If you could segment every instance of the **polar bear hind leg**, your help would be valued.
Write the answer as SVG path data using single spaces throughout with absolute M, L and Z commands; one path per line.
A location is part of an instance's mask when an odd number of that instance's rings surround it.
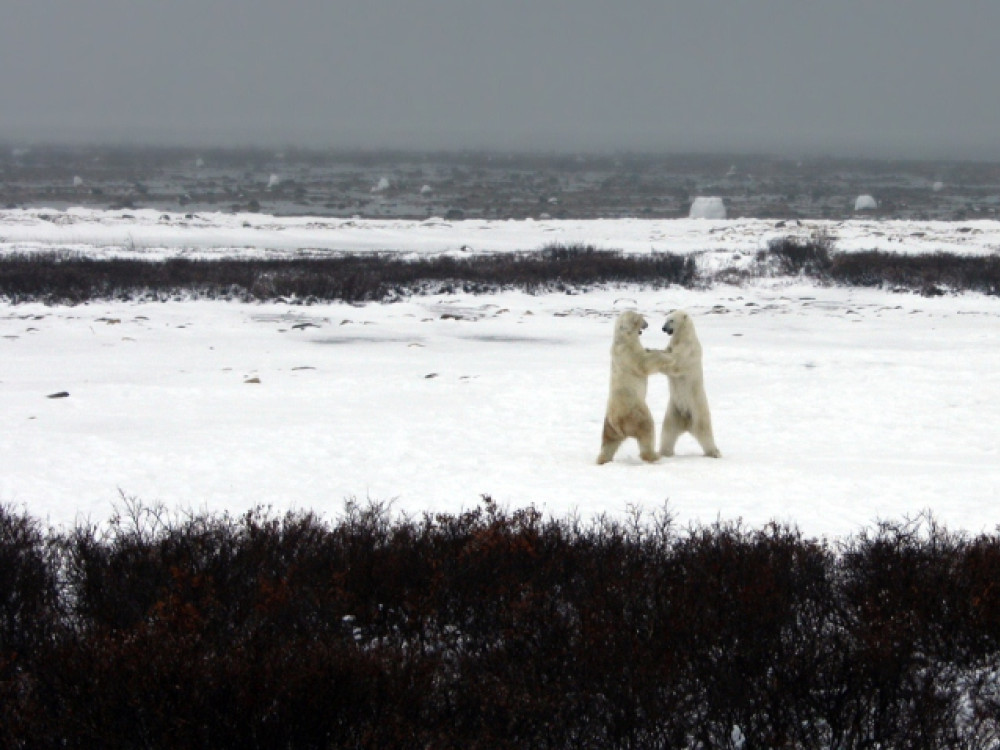
M 668 457 L 674 455 L 674 448 L 679 437 L 688 430 L 689 419 L 682 415 L 675 404 L 671 401 L 668 405 L 661 431 L 660 450 L 660 455 Z
M 679 437 L 685 432 L 690 432 L 702 448 L 705 456 L 717 458 L 721 457 L 721 453 L 714 440 L 710 416 L 706 414 L 701 416 L 682 414 L 675 404 L 669 403 L 661 431 L 660 448 L 660 455 L 667 457 L 673 456 L 676 443 Z
M 651 415 L 648 411 L 644 414 L 637 414 L 635 417 L 635 436 L 638 441 L 640 448 L 640 458 L 645 461 L 652 462 L 658 461 L 660 457 L 655 448 L 655 432 L 654 423 Z
M 717 458 L 721 457 L 721 452 L 715 444 L 710 417 L 707 412 L 702 417 L 693 419 L 690 427 L 690 431 L 702 448 L 705 456 L 710 457 Z
M 650 412 L 636 408 L 621 418 L 618 425 L 613 425 L 606 417 L 603 428 L 601 449 L 597 461 L 598 465 L 611 461 L 620 446 L 627 437 L 636 437 L 640 447 L 640 457 L 646 462 L 656 462 L 660 457 L 655 448 L 655 433 L 653 420 Z
M 620 446 L 624 440 L 624 436 L 613 427 L 607 418 L 605 418 L 602 436 L 602 440 L 600 452 L 596 462 L 600 465 L 611 461 Z

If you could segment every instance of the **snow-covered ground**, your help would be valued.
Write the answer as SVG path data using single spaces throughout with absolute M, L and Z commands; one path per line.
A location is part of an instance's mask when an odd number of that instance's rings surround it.
M 830 238 L 841 251 L 881 249 L 897 252 L 923 253 L 939 251 L 984 254 L 1000 252 L 1000 221 L 930 222 L 864 220 L 783 222 L 755 219 L 714 220 L 696 219 L 653 220 L 633 219 L 596 220 L 500 221 L 472 220 L 451 222 L 438 218 L 423 220 L 352 220 L 309 217 L 277 217 L 260 214 L 171 213 L 149 210 L 104 211 L 80 208 L 67 210 L 25 209 L 0 210 L 0 254 L 61 250 L 79 251 L 93 257 L 217 257 L 238 254 L 259 257 L 282 257 L 338 251 L 396 251 L 418 253 L 536 251 L 550 245 L 586 245 L 635 253 L 670 252 L 746 253 L 765 248 L 770 240 L 790 236 L 808 237 L 817 232 Z
M 798 524 L 808 535 L 841 537 L 883 518 L 899 519 L 928 509 L 953 529 L 992 530 L 1000 520 L 1000 299 L 971 294 L 930 299 L 873 290 L 815 287 L 796 280 L 763 280 L 747 286 L 704 290 L 615 288 L 579 294 L 432 296 L 391 304 L 302 306 L 219 302 L 97 303 L 72 307 L 0 304 L 0 499 L 55 524 L 106 520 L 121 493 L 180 509 L 239 512 L 255 505 L 313 509 L 334 517 L 347 498 L 391 500 L 399 512 L 456 511 L 474 506 L 482 493 L 514 508 L 531 503 L 551 514 L 622 514 L 631 506 L 672 510 L 680 523 L 741 518 L 755 527 L 773 519 Z M 83 211 L 0 211 L 0 253 L 66 248 L 97 256 L 112 254 L 292 254 L 304 249 L 438 251 L 527 249 L 578 242 L 635 251 L 740 253 L 765 246 L 770 237 L 814 229 L 750 221 L 440 222 L 345 222 L 203 214 L 199 218 Z M 632 440 L 611 464 L 596 466 L 606 393 L 613 316 L 632 307 L 649 316 L 646 346 L 666 345 L 661 319 L 676 306 L 691 311 L 704 347 L 707 386 L 722 460 L 705 459 L 692 439 L 683 437 L 676 456 L 647 466 Z M 996 253 L 1000 224 L 864 223 L 830 225 L 839 248 Z M 667 399 L 667 380 L 653 376 L 648 399 L 655 416 L 662 415 Z

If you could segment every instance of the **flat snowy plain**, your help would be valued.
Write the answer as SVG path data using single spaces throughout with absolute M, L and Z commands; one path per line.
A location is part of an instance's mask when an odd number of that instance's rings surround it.
M 531 504 L 551 515 L 620 515 L 635 507 L 673 512 L 679 524 L 741 519 L 755 528 L 772 520 L 798 525 L 808 536 L 835 538 L 857 532 L 881 519 L 899 520 L 928 510 L 951 529 L 992 532 L 1000 521 L 1000 299 L 970 293 L 930 298 L 879 290 L 816 286 L 800 279 L 778 278 L 701 290 L 618 287 L 578 293 L 422 296 L 391 304 L 248 304 L 191 300 L 156 303 L 98 302 L 75 306 L 0 303 L 0 500 L 57 526 L 106 521 L 123 494 L 178 510 L 241 512 L 258 505 L 339 515 L 347 498 L 391 501 L 399 513 L 456 512 L 474 507 L 485 493 L 512 509 Z M 427 222 L 325 221 L 216 214 L 185 215 L 139 212 L 0 210 L 0 254 L 67 249 L 96 257 L 289 256 L 337 251 L 394 250 L 408 254 L 524 250 L 580 242 L 632 252 L 693 252 L 702 265 L 735 264 L 777 236 L 823 231 L 842 249 L 1000 253 L 1000 223 L 818 222 L 779 228 L 762 221 Z M 607 392 L 612 320 L 622 310 L 635 308 L 649 317 L 646 346 L 665 346 L 662 318 L 676 306 L 692 313 L 705 351 L 706 382 L 722 459 L 706 459 L 688 435 L 680 440 L 677 456 L 645 465 L 633 440 L 625 444 L 611 465 L 595 465 Z M 647 401 L 658 420 L 667 405 L 667 380 L 653 375 Z

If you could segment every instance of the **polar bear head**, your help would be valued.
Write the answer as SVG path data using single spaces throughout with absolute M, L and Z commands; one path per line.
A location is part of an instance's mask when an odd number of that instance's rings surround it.
M 626 311 L 618 316 L 615 327 L 615 337 L 618 339 L 629 337 L 638 337 L 649 326 L 643 315 L 633 311 Z
M 672 336 L 676 334 L 684 331 L 693 325 L 690 316 L 683 310 L 678 309 L 673 311 L 668 315 L 664 324 L 662 330 Z

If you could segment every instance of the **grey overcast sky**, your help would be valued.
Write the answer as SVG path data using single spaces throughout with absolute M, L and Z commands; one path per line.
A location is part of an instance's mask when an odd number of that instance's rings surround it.
M 0 138 L 113 143 L 416 148 L 579 151 L 598 150 L 714 151 L 1000 160 L 1000 0 L 4 0 L 0 20 Z

